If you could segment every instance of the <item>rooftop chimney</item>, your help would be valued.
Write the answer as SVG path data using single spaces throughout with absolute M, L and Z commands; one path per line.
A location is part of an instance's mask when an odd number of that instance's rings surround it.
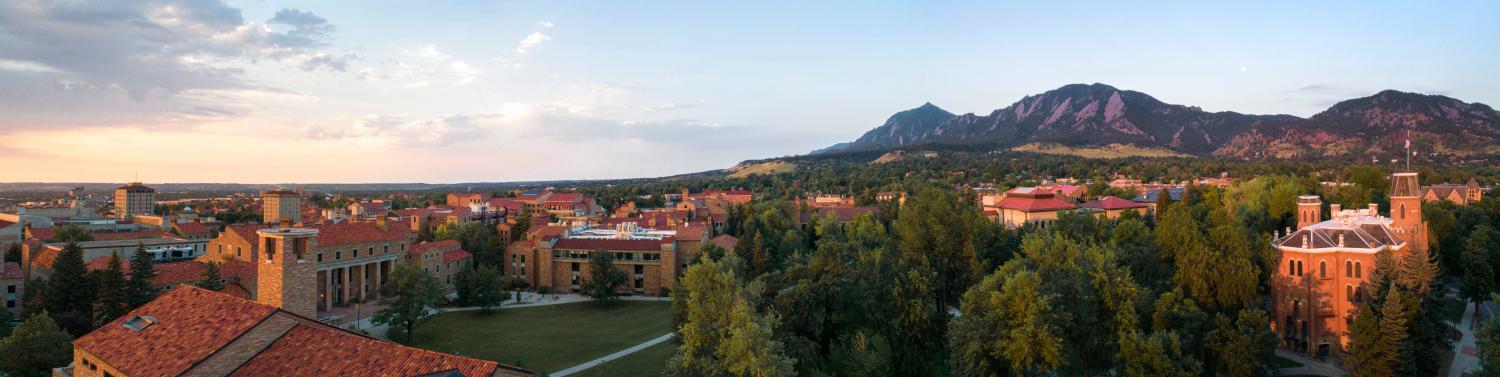
M 1368 206 L 1369 211 L 1370 211 L 1372 216 L 1378 215 L 1378 204 L 1374 203 L 1369 203 Z
M 1346 245 L 1345 240 L 1345 234 L 1340 233 L 1338 237 L 1338 245 L 1339 247 L 1343 247 Z
M 1341 204 L 1333 203 L 1334 204 L 1330 204 L 1330 209 L 1332 213 L 1336 216 L 1341 210 Z

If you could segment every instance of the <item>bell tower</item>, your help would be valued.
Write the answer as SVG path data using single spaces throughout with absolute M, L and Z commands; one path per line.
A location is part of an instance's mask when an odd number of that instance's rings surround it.
M 1314 195 L 1304 195 L 1298 197 L 1297 210 L 1297 229 L 1302 229 L 1314 224 L 1321 222 L 1321 210 L 1322 206 L 1321 197 Z
M 1392 175 L 1391 179 L 1392 187 L 1390 193 L 1390 217 L 1392 221 L 1392 228 L 1400 230 L 1402 238 L 1414 246 L 1413 250 L 1424 252 L 1428 250 L 1428 240 L 1426 225 L 1422 218 L 1421 208 L 1420 183 L 1417 172 L 1399 172 Z
M 314 229 L 290 227 L 289 220 L 277 228 L 259 229 L 259 249 L 263 256 L 257 264 L 256 302 L 280 308 L 289 312 L 309 318 L 316 318 L 317 292 L 316 263 L 312 256 L 318 231 Z

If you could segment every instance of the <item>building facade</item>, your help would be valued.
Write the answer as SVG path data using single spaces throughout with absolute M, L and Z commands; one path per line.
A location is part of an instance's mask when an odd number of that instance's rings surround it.
M 401 224 L 379 220 L 374 222 L 324 224 L 307 228 L 317 231 L 314 242 L 310 244 L 307 258 L 315 264 L 316 310 L 327 310 L 379 298 L 379 287 L 408 252 L 416 235 Z M 264 230 L 241 226 L 230 228 L 209 244 L 210 259 L 261 262 L 264 254 L 259 233 L 252 239 L 249 233 Z
M 1337 204 L 1330 205 L 1330 217 L 1323 219 L 1321 198 L 1314 196 L 1299 196 L 1297 204 L 1297 228 L 1277 237 L 1272 243 L 1280 254 L 1278 269 L 1272 273 L 1272 329 L 1277 333 L 1282 347 L 1312 355 L 1329 356 L 1347 352 L 1349 327 L 1360 306 L 1370 299 L 1368 282 L 1376 273 L 1376 259 L 1383 252 L 1398 260 L 1406 253 L 1427 253 L 1426 225 L 1421 216 L 1416 173 L 1398 173 L 1392 176 L 1391 216 L 1381 216 L 1375 203 L 1360 209 L 1343 209 Z
M 155 198 L 155 190 L 144 185 L 140 182 L 134 182 L 115 189 L 114 194 L 114 201 L 115 217 L 122 221 L 128 222 L 138 215 L 150 215 L 154 212 Z
M 296 192 L 288 190 L 269 190 L 261 193 L 263 217 L 263 223 L 268 224 L 279 224 L 285 221 L 296 223 L 302 221 L 301 210 L 301 195 Z

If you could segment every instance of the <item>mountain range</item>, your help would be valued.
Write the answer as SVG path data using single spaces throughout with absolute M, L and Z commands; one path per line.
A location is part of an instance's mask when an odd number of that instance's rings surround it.
M 930 103 L 892 115 L 887 121 L 851 142 L 838 144 L 812 153 L 892 149 L 926 145 L 992 145 L 1003 148 L 1042 145 L 1059 145 L 1071 147 L 1111 147 L 1130 146 L 1204 157 L 1305 159 L 1312 158 L 1364 159 L 1371 158 L 1399 158 L 1409 133 L 1414 150 L 1449 159 L 1500 155 L 1500 112 L 1482 103 L 1470 103 L 1444 96 L 1386 90 L 1367 97 L 1345 100 L 1308 118 L 1286 115 L 1256 115 L 1233 112 L 1206 112 L 1197 107 L 1164 103 L 1145 93 L 1099 84 L 1073 84 L 1028 97 L 985 115 L 968 114 L 956 115 Z

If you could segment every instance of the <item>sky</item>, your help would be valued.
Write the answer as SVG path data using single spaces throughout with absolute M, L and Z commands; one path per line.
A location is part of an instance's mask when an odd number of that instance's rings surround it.
M 394 182 L 442 183 L 655 177 L 725 168 L 743 160 L 793 155 L 856 138 L 896 112 L 930 102 L 952 112 L 986 114 L 1027 96 L 1072 83 L 1103 83 L 1211 111 L 1310 116 L 1337 102 L 1389 89 L 1447 95 L 1467 102 L 1500 103 L 1500 2 L 1194 2 L 1139 4 L 1135 2 L 899 2 L 877 1 L 764 2 L 384 1 L 0 1 L 0 182 L 123 182 L 136 177 L 145 182 L 325 183 Z

